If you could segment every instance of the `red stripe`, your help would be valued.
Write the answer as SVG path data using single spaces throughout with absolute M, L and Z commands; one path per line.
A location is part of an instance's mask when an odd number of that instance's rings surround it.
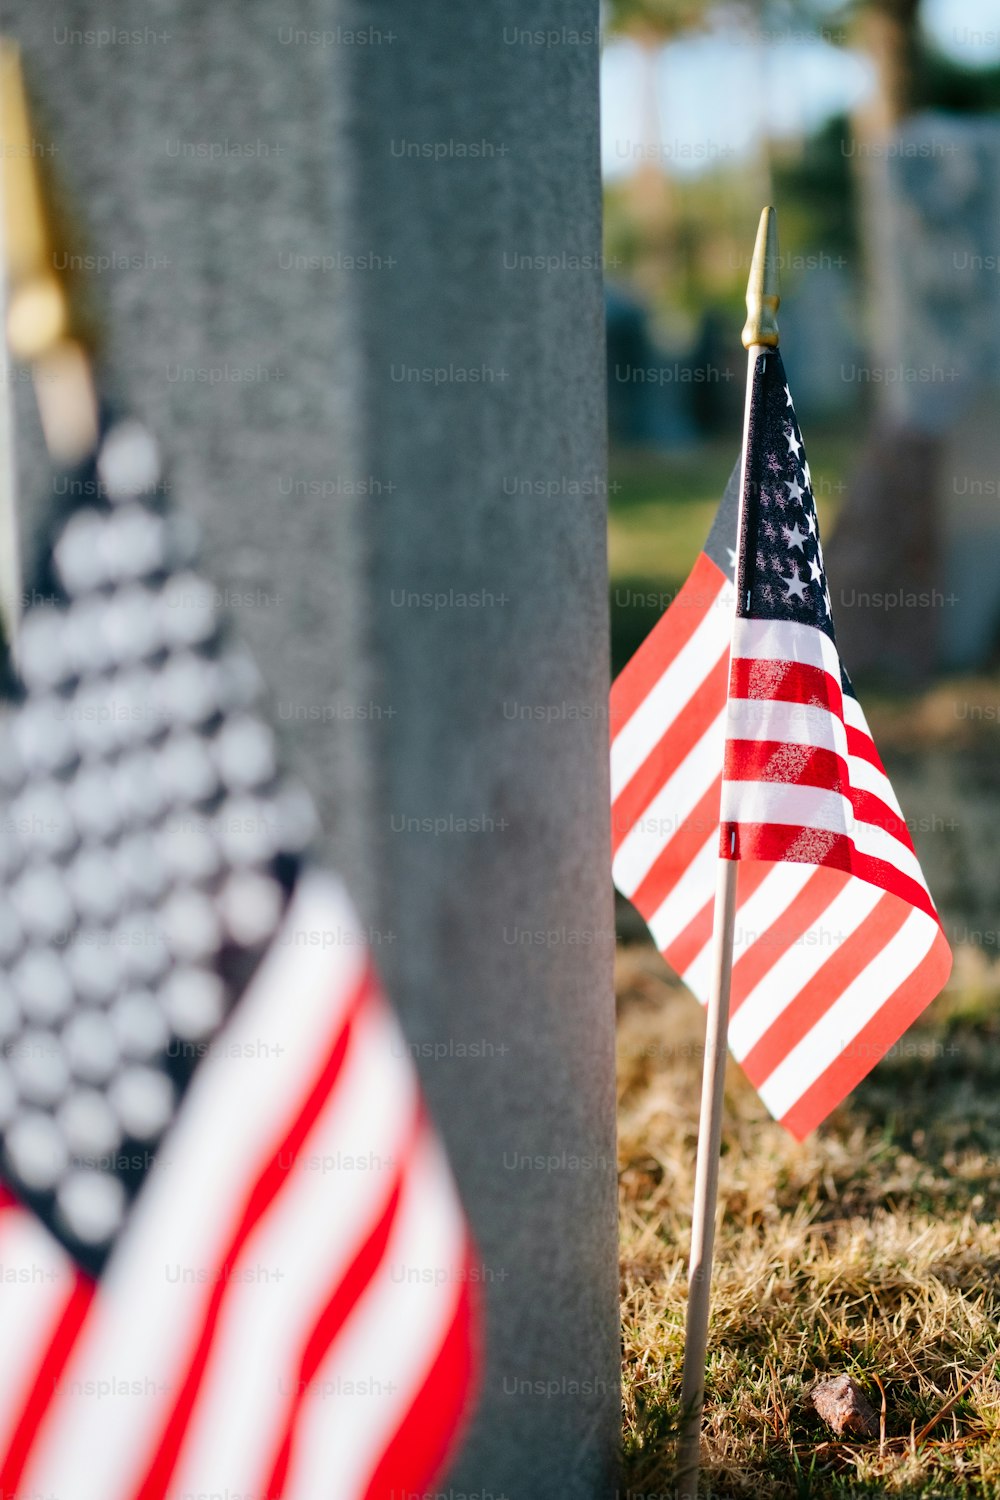
M 365 972 L 349 1004 L 345 1019 L 292 1123 L 269 1156 L 247 1196 L 235 1230 L 220 1264 L 192 1355 L 177 1398 L 164 1427 L 159 1444 L 143 1480 L 135 1494 L 135 1500 L 162 1500 L 168 1491 L 210 1355 L 223 1304 L 232 1283 L 231 1271 L 247 1240 L 288 1181 L 292 1166 L 329 1098 L 344 1062 L 358 1013 L 373 992 L 374 980 L 371 969 Z
M 25 1468 L 57 1387 L 86 1322 L 89 1311 L 96 1300 L 96 1284 L 80 1270 L 74 1270 L 74 1281 L 55 1329 L 42 1353 L 0 1468 L 0 1496 L 5 1500 L 16 1500 Z
M 723 654 L 709 669 L 688 701 L 676 707 L 676 712 L 661 738 L 615 800 L 612 807 L 612 847 L 615 852 L 648 808 L 653 800 L 724 709 L 728 659 Z
M 937 921 L 937 914 L 925 887 L 889 862 L 858 852 L 850 838 L 827 830 L 809 828 L 802 825 L 741 822 L 735 825 L 738 833 L 737 856 L 740 860 L 807 863 L 844 870 L 924 911 Z
M 696 915 L 681 932 L 662 952 L 664 957 L 681 977 L 697 957 L 711 937 L 713 922 L 714 898 L 710 898 Z
M 872 739 L 869 735 L 845 723 L 848 754 L 867 761 L 884 774 L 884 766 Z
M 844 888 L 850 877 L 841 872 L 817 868 L 788 906 L 755 939 L 734 964 L 732 976 L 731 1007 L 734 1014 L 749 994 L 786 952 L 815 925 L 836 895 Z
M 476 1321 L 471 1285 L 472 1245 L 467 1248 L 462 1286 L 452 1322 L 435 1361 L 401 1425 L 388 1446 L 365 1491 L 364 1500 L 382 1500 L 415 1492 L 422 1495 L 444 1466 L 461 1433 L 464 1418 L 471 1408 L 478 1359 L 472 1336 Z
M 714 897 L 710 897 L 696 916 L 669 946 L 662 950 L 663 955 L 681 977 L 701 952 L 712 936 Z M 770 866 L 755 863 L 740 864 L 737 877 L 737 912 L 758 887 L 769 872 Z
M 612 738 L 635 712 L 717 602 L 719 594 L 727 581 L 724 574 L 705 553 L 700 553 L 691 573 L 676 598 L 613 683 L 610 700 L 610 719 Z
M 745 699 L 788 702 L 827 709 L 843 720 L 843 696 L 840 683 L 824 668 L 786 659 L 778 660 L 744 657 L 736 657 L 731 664 L 730 696 L 735 699 Z
M 885 894 L 857 928 L 845 938 L 807 983 L 794 995 L 778 1017 L 742 1060 L 742 1066 L 758 1088 L 893 938 L 910 916 L 908 904 Z
M 852 788 L 850 794 L 855 815 L 858 821 L 869 824 L 892 835 L 914 853 L 913 844 L 906 824 L 899 814 L 874 793 Z
M 729 781 L 755 781 L 808 786 L 844 793 L 849 789 L 849 774 L 846 762 L 834 751 L 810 745 L 778 740 L 759 740 L 729 739 L 726 745 L 724 778 Z
M 882 1007 L 781 1120 L 800 1142 L 844 1099 L 944 987 L 950 975 L 952 956 L 943 932 L 937 935 L 929 952 L 916 969 L 886 1001 Z
M 18 1201 L 4 1183 L 0 1183 L 0 1212 L 20 1207 Z
M 901 872 L 891 862 L 855 851 L 853 858 L 853 872 L 868 883 L 898 896 L 937 921 L 938 915 L 926 886 Z
M 418 1122 L 415 1122 L 381 1214 L 345 1272 L 339 1279 L 318 1317 L 307 1340 L 298 1365 L 295 1395 L 289 1404 L 264 1493 L 268 1500 L 279 1500 L 285 1491 L 299 1415 L 310 1393 L 311 1383 L 348 1316 L 382 1264 L 401 1199 L 405 1172 L 412 1159 Z
M 628 897 L 646 920 L 651 918 L 708 840 L 718 830 L 722 779 L 720 775 L 715 781 L 689 815 L 682 822 L 661 851 L 650 870 L 639 885 Z
M 895 837 L 911 852 L 915 852 L 905 820 L 875 793 L 852 787 L 848 765 L 836 752 L 811 746 L 772 740 L 729 740 L 726 745 L 725 780 L 735 782 L 752 781 L 793 785 L 805 785 L 847 796 L 851 802 L 855 818 Z

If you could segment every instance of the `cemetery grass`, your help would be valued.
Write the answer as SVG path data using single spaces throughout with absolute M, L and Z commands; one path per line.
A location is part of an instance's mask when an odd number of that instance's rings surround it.
M 801 1145 L 770 1119 L 735 1063 L 729 1063 L 713 1314 L 708 1360 L 702 1495 L 813 1500 L 876 1495 L 944 1500 L 1000 1497 L 1000 1323 L 1000 976 L 978 950 L 959 951 L 952 985 L 829 1121 Z M 704 1018 L 699 1008 L 647 942 L 624 943 L 618 956 L 620 1189 L 626 1491 L 631 1500 L 672 1497 Z M 870 1441 L 836 1441 L 810 1409 L 806 1394 L 816 1379 L 845 1372 L 857 1378 L 878 1410 L 885 1401 L 884 1436 Z

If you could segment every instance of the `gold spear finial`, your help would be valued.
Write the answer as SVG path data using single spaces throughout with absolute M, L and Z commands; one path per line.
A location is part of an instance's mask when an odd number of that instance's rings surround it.
M 7 338 L 13 356 L 31 363 L 46 354 L 70 334 L 70 307 L 67 291 L 55 268 L 52 237 L 25 92 L 19 48 L 9 40 L 0 40 L 0 129 L 2 133 L 3 221 L 3 247 L 7 285 Z
M 748 350 L 754 345 L 778 347 L 779 333 L 776 314 L 780 303 L 776 214 L 773 207 L 767 206 L 761 212 L 747 287 L 746 302 L 748 317 L 742 332 L 742 343 Z
M 94 446 L 97 434 L 98 412 L 88 350 L 66 276 L 56 268 L 49 199 L 37 158 L 39 148 L 33 134 L 18 47 L 7 39 L 0 39 L 0 168 L 2 215 L 1 251 L 3 258 L 7 345 L 15 359 L 31 364 L 42 426 L 50 453 L 62 463 L 75 463 Z

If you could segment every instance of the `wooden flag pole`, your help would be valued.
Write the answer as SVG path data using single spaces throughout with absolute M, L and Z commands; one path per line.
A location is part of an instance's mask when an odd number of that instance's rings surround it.
M 677 1475 L 677 1500 L 697 1500 L 702 1416 L 716 1217 L 735 920 L 738 861 L 720 856 L 714 908 L 711 988 L 708 1002 L 689 1271 L 689 1286 L 681 1397 L 681 1419 Z M 748 464 L 748 436 L 754 368 L 758 354 L 779 344 L 776 317 L 779 302 L 777 236 L 774 208 L 765 207 L 760 219 L 746 295 L 748 315 L 741 339 L 749 355 L 741 459 L 741 477 L 737 538 L 742 539 L 742 519 Z M 741 570 L 737 560 L 737 588 Z

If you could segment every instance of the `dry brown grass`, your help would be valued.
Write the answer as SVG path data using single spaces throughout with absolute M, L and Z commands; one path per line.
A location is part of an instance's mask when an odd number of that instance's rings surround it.
M 737 1067 L 730 1065 L 706 1399 L 703 1494 L 718 1497 L 835 1497 L 881 1495 L 939 1500 L 1000 1499 L 1000 1365 L 991 1365 L 1000 1343 L 1000 1005 L 996 975 L 961 953 L 951 989 L 818 1133 L 800 1146 L 769 1118 Z M 630 1500 L 671 1497 L 704 1015 L 648 944 L 624 947 L 619 956 L 619 1103 L 626 1458 Z M 803 1398 L 815 1378 L 850 1372 L 886 1410 L 884 1442 L 833 1442 Z

